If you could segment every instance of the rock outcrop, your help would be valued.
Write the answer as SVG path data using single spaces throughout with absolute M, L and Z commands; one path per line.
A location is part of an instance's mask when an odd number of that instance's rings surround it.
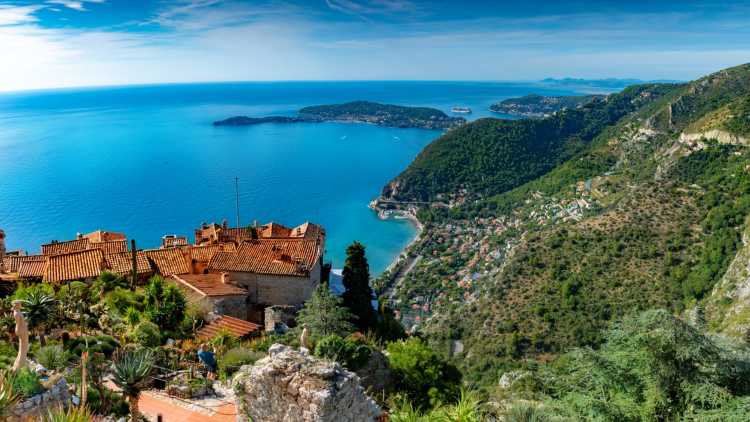
M 269 350 L 269 356 L 258 361 L 254 366 L 243 366 L 233 380 L 233 384 L 237 399 L 238 421 L 275 422 L 289 421 L 310 422 L 360 422 L 375 421 L 382 413 L 381 409 L 364 391 L 357 376 L 343 368 L 338 364 L 320 360 L 305 353 L 280 344 L 274 344 Z

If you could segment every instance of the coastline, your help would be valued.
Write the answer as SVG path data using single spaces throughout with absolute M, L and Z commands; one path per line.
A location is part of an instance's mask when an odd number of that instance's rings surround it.
M 424 229 L 423 225 L 416 216 L 416 210 L 410 206 L 408 209 L 384 209 L 380 207 L 379 197 L 370 202 L 368 206 L 371 210 L 375 212 L 380 220 L 407 220 L 415 229 L 415 234 L 409 241 L 391 261 L 389 265 L 378 275 L 378 277 L 388 273 L 396 267 L 401 260 L 405 257 L 405 253 L 420 239 Z

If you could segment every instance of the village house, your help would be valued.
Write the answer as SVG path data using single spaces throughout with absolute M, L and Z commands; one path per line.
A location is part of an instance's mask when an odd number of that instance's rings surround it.
M 183 290 L 188 301 L 218 315 L 227 315 L 245 320 L 248 318 L 248 291 L 229 282 L 227 273 L 220 274 L 195 274 L 173 275 L 172 278 L 176 281 L 178 286 Z
M 275 223 L 245 228 L 233 228 L 224 223 L 203 224 L 195 232 L 195 244 L 189 245 L 185 237 L 174 235 L 163 236 L 160 248 L 135 251 L 137 281 L 143 283 L 154 274 L 170 278 L 185 292 L 188 300 L 217 314 L 263 324 L 265 307 L 279 306 L 296 309 L 308 299 L 321 281 L 325 240 L 325 231 L 318 225 L 307 223 L 291 228 Z M 55 241 L 42 245 L 40 255 L 5 254 L 4 233 L 0 232 L 0 272 L 6 277 L 56 283 L 93 279 L 105 271 L 130 278 L 133 272 L 133 252 L 129 250 L 126 236 L 121 233 L 99 230 L 88 234 L 78 234 L 74 240 Z

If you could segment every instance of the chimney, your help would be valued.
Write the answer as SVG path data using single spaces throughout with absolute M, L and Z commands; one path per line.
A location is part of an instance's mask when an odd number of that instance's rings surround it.
M 224 272 L 222 272 L 221 275 L 221 283 L 224 284 L 229 284 L 229 280 L 228 273 Z

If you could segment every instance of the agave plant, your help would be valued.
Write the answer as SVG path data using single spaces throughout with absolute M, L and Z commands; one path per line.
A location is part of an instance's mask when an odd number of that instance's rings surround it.
M 8 410 L 14 406 L 20 401 L 21 397 L 14 389 L 14 381 L 12 372 L 2 370 L 4 371 L 0 371 L 0 417 L 6 416 Z
M 138 407 L 138 400 L 141 392 L 148 381 L 153 367 L 154 360 L 153 353 L 147 349 L 140 349 L 135 351 L 120 351 L 114 355 L 112 367 L 113 382 L 122 390 L 123 395 L 127 398 L 131 415 L 131 420 L 135 421 L 139 420 L 140 414 Z
M 505 421 L 510 422 L 549 422 L 553 420 L 552 418 L 543 408 L 536 404 L 527 402 L 518 402 L 510 406 L 505 416 Z
M 53 410 L 48 410 L 47 414 L 40 418 L 41 422 L 90 422 L 99 421 L 102 419 L 93 415 L 94 414 L 85 407 L 72 407 L 72 406 L 67 409 L 61 408 L 57 408 Z
M 29 328 L 39 335 L 40 345 L 45 346 L 46 344 L 44 330 L 47 324 L 50 320 L 55 312 L 57 302 L 55 298 L 48 294 L 41 289 L 30 289 L 22 300 L 24 314 L 27 320 Z
M 442 407 L 436 411 L 437 415 L 434 419 L 443 422 L 479 422 L 483 420 L 482 415 L 483 406 L 481 401 L 475 393 L 462 390 L 460 397 L 457 403 L 447 406 Z

